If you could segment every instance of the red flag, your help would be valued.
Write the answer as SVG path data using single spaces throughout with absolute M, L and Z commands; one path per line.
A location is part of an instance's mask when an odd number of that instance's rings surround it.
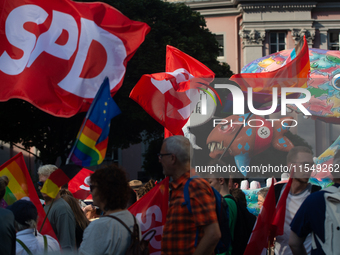
M 173 134 L 176 135 L 183 135 L 182 129 L 188 120 L 199 99 L 199 91 L 196 87 L 202 87 L 207 85 L 214 79 L 214 73 L 204 65 L 195 59 L 171 46 L 167 46 L 166 61 L 166 73 L 159 73 L 148 75 L 143 75 L 131 92 L 129 97 L 142 106 L 144 110 Z
M 263 95 L 259 95 L 258 100 L 264 102 L 272 99 L 266 95 L 272 94 L 272 87 L 307 87 L 307 80 L 310 70 L 310 64 L 308 46 L 305 36 L 302 43 L 302 40 L 293 51 L 289 59 L 285 65 L 273 71 L 268 72 L 256 73 L 245 73 L 237 74 L 233 75 L 230 79 L 236 82 L 241 87 L 242 91 L 247 92 L 247 87 L 252 87 L 255 93 L 263 93 Z
M 9 179 L 9 183 L 6 189 L 6 192 L 4 198 L 7 204 L 10 205 L 16 201 L 29 196 L 30 201 L 34 204 L 37 209 L 38 214 L 38 218 L 37 227 L 39 231 L 46 215 L 38 196 L 29 173 L 26 166 L 22 153 L 18 153 L 18 154 L 9 160 L 0 167 L 0 176 L 7 176 Z M 42 229 L 41 234 L 45 235 L 49 235 L 57 240 L 58 240 L 49 221 L 47 217 Z
M 275 213 L 275 207 L 276 203 L 275 198 L 274 184 L 274 180 L 272 180 L 272 184 L 267 194 L 260 213 L 258 217 L 244 253 L 246 255 L 260 255 L 264 249 L 268 249 L 269 233 L 270 235 L 271 226 Z
M 292 175 L 293 171 L 292 171 L 288 182 L 277 204 L 276 209 L 276 213 L 272 223 L 272 228 L 269 239 L 270 239 L 271 243 L 272 244 L 273 244 L 274 238 L 279 235 L 283 235 L 284 230 L 284 226 L 286 209 L 286 203 L 289 192 L 291 187 L 292 181 L 293 180 Z
M 79 173 L 74 176 L 72 180 L 68 183 L 68 188 L 75 198 L 83 200 L 86 199 L 92 199 L 92 197 L 90 193 L 90 186 L 89 188 L 90 182 L 90 176 L 93 172 L 93 171 L 83 168 Z M 90 198 L 88 197 L 91 196 Z
M 149 244 L 150 254 L 161 251 L 161 240 L 163 232 L 163 228 L 165 224 L 166 220 L 166 216 L 168 208 L 169 184 L 169 176 L 161 182 L 156 184 L 151 190 L 135 203 L 129 207 L 129 211 L 134 215 L 135 215 L 141 227 L 142 235 L 153 229 L 156 229 L 156 234 L 151 240 Z
M 13 0 L 4 2 L 0 7 L 0 74 L 1 84 L 0 101 L 6 101 L 12 98 L 17 98 L 25 100 L 49 114 L 62 117 L 70 117 L 80 111 L 87 111 L 105 76 L 109 78 L 112 97 L 122 85 L 127 63 L 132 57 L 144 39 L 150 28 L 147 24 L 131 20 L 114 8 L 105 3 L 88 3 L 74 2 L 70 0 L 49 1 L 39 0 Z

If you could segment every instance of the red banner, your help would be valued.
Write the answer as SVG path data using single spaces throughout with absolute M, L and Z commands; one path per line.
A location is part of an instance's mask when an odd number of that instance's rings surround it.
M 161 240 L 163 232 L 163 228 L 165 224 L 166 220 L 166 216 L 168 208 L 169 184 L 169 176 L 163 180 L 163 181 L 159 183 L 140 199 L 135 203 L 129 207 L 129 211 L 134 214 L 139 222 L 141 229 L 143 235 L 152 229 L 156 229 L 156 234 L 151 240 L 149 244 L 150 254 L 156 255 L 161 254 Z
M 75 198 L 83 200 L 86 199 L 92 199 L 92 195 L 90 193 L 90 186 L 89 188 L 90 182 L 90 176 L 93 172 L 93 171 L 83 168 L 78 174 L 74 176 L 68 184 L 68 188 Z
M 166 73 L 147 74 L 143 75 L 131 92 L 129 97 L 142 106 L 145 111 L 174 135 L 183 135 L 182 128 L 187 122 L 199 99 L 200 95 L 198 87 L 203 87 L 211 82 L 215 75 L 210 69 L 197 60 L 175 48 L 168 45 L 166 55 Z
M 142 22 L 132 21 L 114 8 L 104 3 L 84 3 L 67 0 L 52 1 L 36 0 L 12 0 L 2 2 L 0 9 L 0 76 L 1 82 L 0 101 L 6 101 L 12 98 L 19 98 L 27 101 L 44 111 L 56 116 L 69 117 L 80 111 L 86 111 L 105 77 L 109 78 L 112 97 L 122 85 L 127 63 L 143 41 L 150 29 L 148 25 Z

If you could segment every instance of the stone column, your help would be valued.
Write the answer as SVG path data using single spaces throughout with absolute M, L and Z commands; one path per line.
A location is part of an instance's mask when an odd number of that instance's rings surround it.
M 308 47 L 311 48 L 313 47 L 313 43 L 315 36 L 315 29 L 307 29 L 303 28 L 301 29 L 291 29 L 292 33 L 292 36 L 295 42 L 295 46 L 305 35 L 308 45 Z
M 244 66 L 252 61 L 262 57 L 263 55 L 263 42 L 265 38 L 265 31 L 258 31 L 254 29 L 250 30 L 248 30 L 242 29 L 239 33 L 239 34 L 242 39 L 243 47 L 242 46 L 243 51 L 244 61 Z
M 320 40 L 320 49 L 328 50 L 328 28 L 319 28 Z

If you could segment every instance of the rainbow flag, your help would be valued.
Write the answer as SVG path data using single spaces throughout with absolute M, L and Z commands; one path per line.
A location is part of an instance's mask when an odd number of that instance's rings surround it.
M 110 90 L 110 86 L 108 78 L 105 79 L 97 93 L 84 120 L 83 124 L 78 134 L 77 139 L 72 149 L 67 162 L 71 159 L 72 162 L 78 165 L 87 166 L 99 165 L 104 160 L 107 148 L 109 131 L 110 131 L 110 120 L 121 112 L 117 105 L 111 97 Z
M 9 183 L 6 189 L 4 199 L 8 206 L 12 204 L 16 201 L 22 199 L 28 199 L 33 202 L 37 209 L 38 213 L 38 220 L 37 225 L 39 230 L 41 226 L 46 215 L 38 196 L 26 166 L 22 153 L 19 153 L 1 166 L 0 167 L 0 176 L 7 176 L 9 179 Z M 47 234 L 58 240 L 47 218 L 40 234 Z

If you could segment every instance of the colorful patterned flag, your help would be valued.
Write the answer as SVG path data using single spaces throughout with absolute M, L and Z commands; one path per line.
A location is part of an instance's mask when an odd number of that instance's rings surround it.
M 17 200 L 30 198 L 28 199 L 36 206 L 38 213 L 38 220 L 37 225 L 38 229 L 40 229 L 46 215 L 38 196 L 26 166 L 22 153 L 19 153 L 1 166 L 0 167 L 0 176 L 7 176 L 9 179 L 9 183 L 6 188 L 6 192 L 4 198 L 6 203 L 9 205 L 13 204 Z M 47 218 L 42 229 L 41 234 L 47 234 L 51 236 L 57 240 L 56 236 Z
M 143 75 L 131 92 L 129 97 L 142 106 L 145 111 L 174 135 L 183 135 L 182 128 L 187 122 L 199 99 L 199 87 L 203 87 L 209 84 L 214 78 L 215 74 L 207 67 L 197 60 L 175 48 L 168 45 L 166 55 L 166 73 L 147 74 Z
M 101 164 L 105 157 L 108 141 L 108 137 L 110 129 L 110 120 L 121 112 L 117 105 L 111 97 L 110 92 L 110 86 L 108 78 L 105 79 L 98 92 L 87 114 L 80 130 L 74 146 L 71 151 L 69 157 L 75 164 L 85 166 L 92 166 Z
M 272 94 L 272 87 L 300 87 L 307 88 L 307 79 L 310 73 L 310 62 L 309 58 L 308 45 L 306 40 L 304 36 L 303 41 L 300 41 L 287 60 L 285 65 L 283 65 L 276 69 L 272 71 L 256 73 L 247 73 L 235 74 L 229 79 L 236 82 L 244 92 L 247 92 L 247 88 L 253 88 L 253 92 L 258 93 L 258 97 L 257 101 L 262 101 L 263 104 L 267 101 L 271 101 L 271 96 L 267 96 Z
M 148 231 L 152 230 L 156 230 L 156 235 L 151 239 L 149 244 L 150 254 L 161 254 L 161 240 L 163 232 L 163 228 L 165 224 L 168 207 L 169 185 L 169 176 L 161 182 L 156 184 L 151 190 L 135 203 L 127 209 L 134 215 L 135 215 L 140 224 L 142 235 L 145 235 Z
M 69 0 L 48 1 L 42 0 L 5 0 L 0 3 L 0 78 L 1 82 L 0 101 L 6 101 L 12 98 L 17 98 L 25 100 L 42 110 L 53 115 L 63 117 L 70 117 L 81 111 L 87 111 L 105 77 L 109 78 L 112 97 L 122 85 L 126 70 L 126 66 L 151 29 L 146 23 L 131 20 L 110 5 L 98 2 L 89 3 L 77 2 Z

